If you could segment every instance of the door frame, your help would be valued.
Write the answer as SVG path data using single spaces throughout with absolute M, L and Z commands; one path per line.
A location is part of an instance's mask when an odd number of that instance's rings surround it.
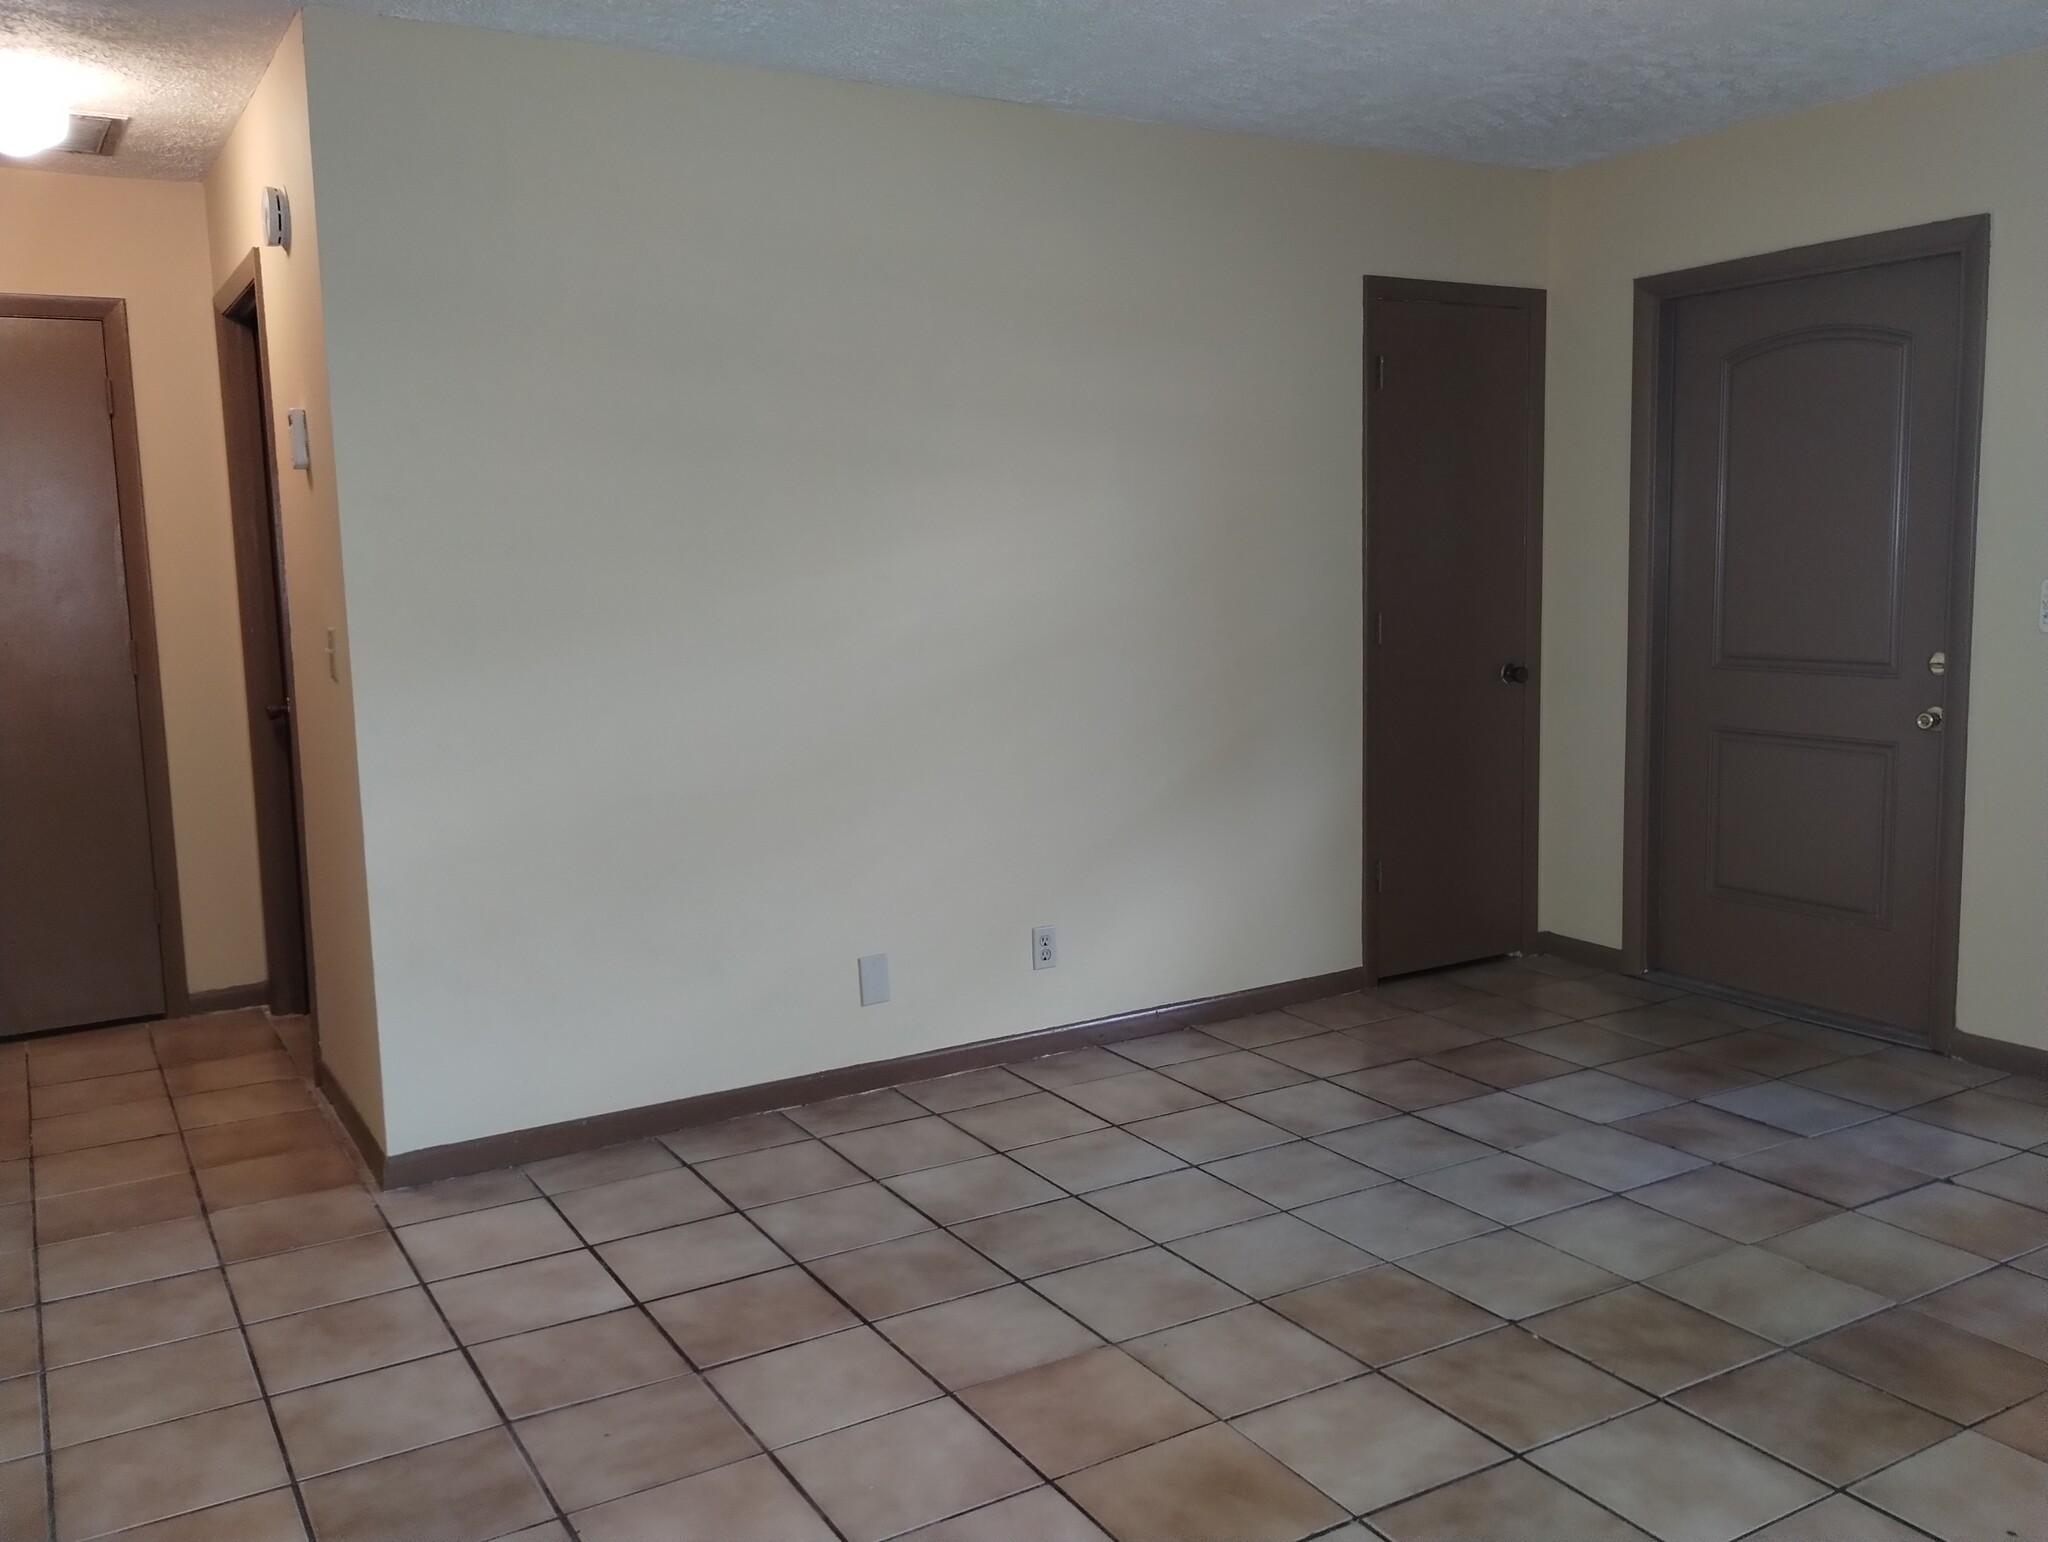
M 1544 426 L 1546 391 L 1547 292 L 1541 289 L 1368 275 L 1363 286 L 1361 509 L 1363 588 L 1361 631 L 1363 702 L 1361 919 L 1364 984 L 1377 984 L 1377 904 L 1373 877 L 1376 858 L 1373 821 L 1371 707 L 1376 669 L 1372 627 L 1378 599 L 1372 556 L 1372 445 L 1376 376 L 1372 318 L 1379 302 L 1417 300 L 1523 310 L 1531 330 L 1530 448 L 1522 526 L 1526 554 L 1523 655 L 1531 676 L 1521 688 L 1524 834 L 1520 866 L 1522 951 L 1533 950 L 1537 936 L 1543 571 Z
M 1623 971 L 1639 975 L 1654 970 L 1656 792 L 1668 621 L 1671 500 L 1672 317 L 1680 299 L 1936 256 L 1958 256 L 1963 272 L 1955 505 L 1951 547 L 1950 623 L 1942 759 L 1942 805 L 1938 813 L 1938 883 L 1931 1032 L 1933 1046 L 1945 1049 L 1956 1033 L 1955 1014 L 1976 528 L 1991 222 L 1987 214 L 1890 230 L 1642 278 L 1635 285 L 1631 452 L 1627 718 L 1624 805 Z
M 159 651 L 143 493 L 142 468 L 126 301 L 110 298 L 0 294 L 0 318 L 86 320 L 100 323 L 108 388 L 119 536 L 133 658 L 165 1017 L 183 1016 L 192 1006 L 186 965 Z
M 244 564 L 239 541 L 235 549 L 236 582 L 244 656 L 243 684 L 253 763 L 255 735 L 269 731 L 266 702 L 261 699 L 248 666 L 251 628 L 264 604 L 257 585 L 267 594 L 281 656 L 291 763 L 288 815 L 297 881 L 297 953 L 304 980 L 306 1014 L 314 1019 L 315 973 L 299 716 L 289 590 L 286 579 L 281 472 L 263 275 L 259 251 L 253 247 L 215 294 L 216 347 L 224 351 L 228 342 L 221 329 L 251 325 L 255 335 L 258 371 L 258 446 L 264 457 L 265 506 L 260 515 L 268 530 L 269 571 L 257 573 Z M 267 882 L 269 863 L 259 857 L 264 879 L 261 896 L 266 936 L 266 974 L 272 957 L 272 934 L 292 930 L 288 901 Z M 276 828 L 280 811 L 272 810 L 268 827 L 259 808 L 259 842 L 266 828 Z M 274 1008 L 278 981 L 266 977 L 264 993 Z M 237 525 L 254 511 L 233 509 L 230 520 Z M 266 797 L 267 788 L 252 782 L 253 795 L 259 802 Z M 221 361 L 223 393 L 227 384 L 225 356 Z M 233 408 L 223 397 L 224 428 L 226 415 Z

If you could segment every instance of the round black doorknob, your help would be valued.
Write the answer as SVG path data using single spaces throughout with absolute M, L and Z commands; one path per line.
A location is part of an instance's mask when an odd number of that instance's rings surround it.
M 1526 665 L 1512 662 L 1501 666 L 1500 679 L 1505 683 L 1518 685 L 1526 683 L 1530 677 L 1530 670 Z

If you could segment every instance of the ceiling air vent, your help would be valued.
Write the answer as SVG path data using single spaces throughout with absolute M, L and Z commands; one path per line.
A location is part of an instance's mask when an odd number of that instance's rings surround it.
M 114 152 L 127 120 L 100 115 L 72 114 L 70 121 L 70 133 L 55 149 L 74 154 L 110 157 Z

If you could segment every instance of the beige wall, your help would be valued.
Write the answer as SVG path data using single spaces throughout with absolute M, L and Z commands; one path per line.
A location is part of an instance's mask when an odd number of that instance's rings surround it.
M 1354 966 L 1360 957 L 1359 282 L 1367 272 L 1540 284 L 1545 253 L 1541 176 L 1162 127 L 315 10 L 306 22 L 370 887 L 391 1148 L 397 1151 Z M 857 1006 L 855 957 L 889 952 L 896 1000 Z M 1060 967 L 1030 971 L 1029 931 L 1060 928 Z
M 194 185 L 68 176 L 21 168 L 0 168 L 0 293 L 120 298 L 127 303 L 142 466 L 142 492 L 157 631 L 188 985 L 197 992 L 263 981 L 266 969 L 248 740 L 203 198 Z
M 2035 626 L 2040 585 L 2048 573 L 2048 182 L 2048 53 L 2036 53 L 1852 102 L 1763 122 L 1566 172 L 1555 178 L 1551 266 L 1541 915 L 1544 928 L 1608 945 L 1620 943 L 1632 287 L 1635 277 L 1866 232 L 1988 211 L 1994 221 L 1981 481 L 1958 1018 L 1965 1032 L 2048 1047 L 2048 1002 L 2041 957 L 2048 926 L 2048 641 Z
M 283 187 L 290 197 L 294 227 L 292 249 L 261 248 L 263 313 L 278 483 L 296 703 L 316 1015 L 323 1061 L 380 1140 L 383 1135 L 383 1099 L 365 893 L 331 421 L 321 299 L 321 260 L 307 122 L 303 36 L 295 21 L 204 185 L 213 284 L 224 284 L 262 241 L 261 192 L 267 186 Z M 291 469 L 284 415 L 295 406 L 308 409 L 313 453 L 310 472 Z M 330 628 L 336 641 L 331 672 L 328 647 Z

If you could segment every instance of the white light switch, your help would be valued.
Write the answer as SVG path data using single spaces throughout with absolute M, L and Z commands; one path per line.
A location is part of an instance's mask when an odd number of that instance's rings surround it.
M 885 953 L 861 957 L 858 962 L 860 1005 L 871 1006 L 890 1001 L 889 959 Z
M 294 469 L 309 470 L 312 465 L 308 416 L 305 408 L 295 408 L 288 411 L 287 418 L 291 463 Z

